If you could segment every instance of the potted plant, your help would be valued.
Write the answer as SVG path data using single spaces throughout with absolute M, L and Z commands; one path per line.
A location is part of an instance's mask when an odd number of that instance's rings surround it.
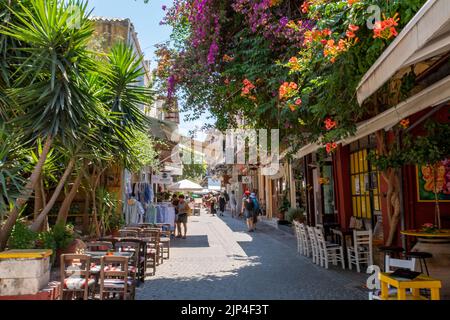
M 62 254 L 69 253 L 75 253 L 78 246 L 79 245 L 76 240 L 76 237 L 73 225 L 69 224 L 66 225 L 62 224 L 57 224 L 52 228 L 51 233 L 55 242 L 56 256 L 55 255 L 56 261 L 56 265 L 59 265 L 60 257 Z
M 306 221 L 305 210 L 304 208 L 290 208 L 287 212 L 286 217 L 287 221 L 291 222 L 296 221 L 303 223 Z
M 118 214 L 112 214 L 112 215 L 109 220 L 108 228 L 108 232 L 113 236 L 118 236 L 119 234 L 119 230 L 125 225 L 125 221 L 122 215 Z
M 281 204 L 279 208 L 278 209 L 278 214 L 279 224 L 281 221 L 285 221 L 285 215 L 289 209 L 290 209 L 291 205 L 289 201 L 286 196 L 284 196 Z

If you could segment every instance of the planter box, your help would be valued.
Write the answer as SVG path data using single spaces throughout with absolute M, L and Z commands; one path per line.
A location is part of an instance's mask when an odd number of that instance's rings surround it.
M 47 286 L 50 278 L 50 257 L 53 251 L 49 250 L 11 250 L 0 253 L 0 296 L 34 295 Z
M 32 295 L 25 295 L 5 296 L 0 296 L 0 301 L 3 300 L 59 300 L 60 296 L 60 282 L 50 282 L 47 287 L 43 289 L 36 294 Z

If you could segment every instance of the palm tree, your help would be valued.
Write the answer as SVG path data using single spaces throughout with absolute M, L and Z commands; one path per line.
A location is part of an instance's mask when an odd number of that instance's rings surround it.
M 12 85 L 7 95 L 20 106 L 21 115 L 13 120 L 35 139 L 42 139 L 44 143 L 40 157 L 23 191 L 10 212 L 7 220 L 0 232 L 0 250 L 4 249 L 8 238 L 20 211 L 31 195 L 37 183 L 50 148 L 56 140 L 63 144 L 73 144 L 81 139 L 79 127 L 88 120 L 88 114 L 96 114 L 98 105 L 92 99 L 84 80 L 86 72 L 93 69 L 93 62 L 86 48 L 93 31 L 92 24 L 88 19 L 87 4 L 82 1 L 70 0 L 66 1 L 35 0 L 16 3 L 8 9 L 13 19 L 0 27 L 0 34 L 13 40 L 15 47 L 11 48 L 12 55 L 7 55 L 7 64 L 15 70 Z M 74 5 L 78 8 L 78 27 L 72 27 Z
M 78 172 L 68 195 L 65 199 L 58 214 L 57 223 L 65 223 L 67 219 L 69 208 L 81 183 L 82 176 L 86 176 L 86 184 L 90 192 L 85 194 L 92 200 L 93 218 L 97 235 L 99 235 L 100 229 L 97 219 L 97 208 L 96 199 L 101 177 L 107 169 L 115 165 L 133 170 L 139 163 L 135 156 L 134 141 L 137 137 L 137 132 L 148 132 L 148 121 L 140 107 L 151 102 L 152 93 L 150 89 L 141 86 L 140 79 L 144 75 L 141 65 L 143 59 L 135 55 L 132 47 L 119 42 L 106 57 L 106 63 L 102 63 L 94 74 L 90 74 L 89 79 L 91 94 L 98 99 L 104 112 L 90 119 L 93 129 L 79 154 L 83 154 L 84 166 Z

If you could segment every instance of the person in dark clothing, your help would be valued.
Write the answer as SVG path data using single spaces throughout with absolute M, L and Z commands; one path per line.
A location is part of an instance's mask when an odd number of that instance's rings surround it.
M 220 194 L 219 199 L 219 206 L 220 216 L 224 216 L 225 208 L 226 204 L 226 200 L 224 194 Z

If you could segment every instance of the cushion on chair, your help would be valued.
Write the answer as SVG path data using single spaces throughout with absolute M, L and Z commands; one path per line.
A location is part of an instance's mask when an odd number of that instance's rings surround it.
M 89 288 L 90 286 L 94 285 L 95 281 L 94 279 L 87 279 L 79 277 L 71 277 L 64 279 L 64 288 L 70 290 L 80 290 L 85 288 L 86 284 L 87 284 Z
M 123 288 L 124 286 L 124 280 L 120 279 L 104 279 L 104 287 L 109 288 Z M 133 284 L 133 280 L 130 278 L 128 278 L 127 282 L 128 286 L 134 285 Z

